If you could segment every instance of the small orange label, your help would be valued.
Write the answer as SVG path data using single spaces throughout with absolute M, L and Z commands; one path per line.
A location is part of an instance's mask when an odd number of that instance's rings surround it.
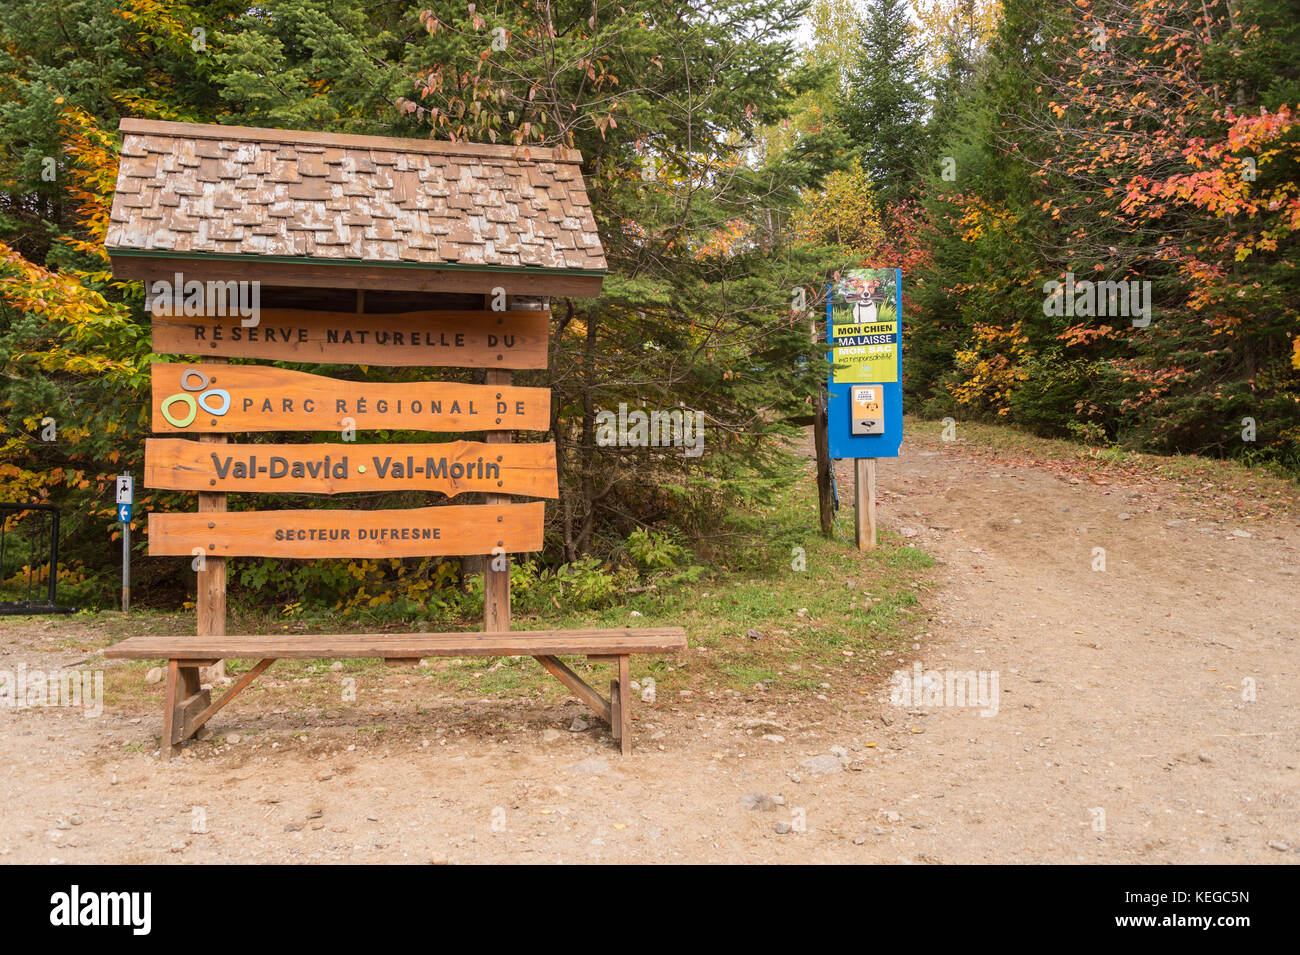
M 852 390 L 852 394 L 854 417 L 859 418 L 879 419 L 883 417 L 883 389 L 876 386 L 854 386 Z

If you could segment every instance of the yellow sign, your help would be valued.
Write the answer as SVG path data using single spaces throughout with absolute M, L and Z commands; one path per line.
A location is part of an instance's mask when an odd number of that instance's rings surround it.
M 898 381 L 896 345 L 857 345 L 832 348 L 832 382 L 839 384 L 848 384 L 864 382 L 889 383 Z
M 843 321 L 854 317 L 854 311 L 848 308 L 837 308 L 831 334 L 832 382 L 839 384 L 847 384 L 867 382 L 890 383 L 898 381 L 898 322 L 895 314 L 882 321 Z

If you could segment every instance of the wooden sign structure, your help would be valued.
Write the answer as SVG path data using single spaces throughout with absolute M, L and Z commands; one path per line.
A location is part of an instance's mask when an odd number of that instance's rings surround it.
M 199 642 L 176 641 L 167 675 L 167 705 L 164 713 L 163 757 L 169 756 L 274 661 L 267 655 L 215 702 L 201 689 L 199 665 L 218 662 L 229 646 L 272 646 L 248 637 L 225 643 L 226 559 L 230 557 L 319 558 L 484 557 L 484 635 L 433 634 L 421 636 L 422 655 L 454 655 L 519 645 L 609 724 L 624 753 L 630 752 L 630 653 L 659 652 L 686 646 L 682 629 L 537 632 L 510 642 L 510 554 L 539 550 L 543 544 L 544 502 L 515 503 L 513 495 L 553 499 L 559 495 L 554 442 L 513 444 L 513 432 L 550 427 L 550 390 L 511 385 L 511 372 L 492 360 L 530 366 L 546 359 L 535 311 L 455 313 L 421 325 L 421 333 L 397 327 L 399 319 L 364 315 L 349 318 L 368 340 L 349 340 L 339 313 L 281 315 L 256 335 L 227 317 L 156 321 L 162 348 L 184 355 L 196 342 L 209 344 L 200 363 L 167 362 L 152 365 L 152 412 L 155 433 L 198 437 L 159 437 L 146 440 L 145 485 L 199 493 L 198 513 L 150 514 L 149 553 L 170 556 L 198 556 Z M 484 385 L 425 380 L 400 384 L 336 379 L 277 367 L 226 364 L 228 355 L 338 362 L 346 356 L 373 364 L 405 365 L 413 354 L 444 356 L 459 367 L 483 365 Z M 486 503 L 365 511 L 330 509 L 227 512 L 226 493 L 309 493 L 432 491 L 451 497 L 480 493 Z M 484 441 L 359 444 L 354 442 L 227 444 L 226 433 L 349 430 L 485 431 Z M 278 655 L 350 655 L 346 648 L 363 646 L 393 663 L 411 663 L 392 644 L 362 642 L 344 635 L 304 637 L 291 645 L 273 644 Z M 584 653 L 592 660 L 617 664 L 606 700 L 551 651 Z M 114 656 L 137 656 L 129 640 L 110 650 Z M 436 326 L 437 340 L 423 334 L 425 324 Z
M 511 370 L 547 368 L 550 318 L 547 295 L 597 296 L 607 267 L 576 151 L 125 119 L 119 173 L 104 244 L 117 278 L 145 280 L 153 311 L 153 350 L 179 359 L 152 366 L 152 422 L 157 436 L 146 444 L 146 485 L 197 493 L 197 513 L 150 514 L 150 553 L 196 557 L 198 637 L 132 638 L 106 651 L 112 657 L 168 657 L 161 753 L 168 757 L 280 656 L 377 656 L 399 664 L 421 656 L 530 653 L 611 726 L 625 753 L 629 751 L 630 654 L 685 648 L 681 628 L 510 632 L 509 555 L 542 547 L 546 498 L 557 497 L 556 445 L 512 442 L 515 432 L 550 430 L 550 390 L 513 386 Z M 225 637 L 227 556 L 301 558 L 428 555 L 484 557 L 485 633 Z M 405 509 L 305 509 L 228 512 L 227 494 L 288 492 L 327 495 L 374 491 L 437 492 L 457 503 Z M 229 359 L 314 365 L 482 369 L 480 383 L 356 381 L 349 372 L 314 374 L 268 365 L 228 364 Z M 258 659 L 215 703 L 200 683 L 200 668 L 231 655 Z M 618 667 L 607 701 L 560 661 L 558 654 L 580 654 Z M 357 431 L 450 432 L 462 441 L 358 444 Z M 229 442 L 227 434 L 310 431 L 332 435 L 321 444 Z
M 294 559 L 483 556 L 484 634 L 425 634 L 413 643 L 421 656 L 502 652 L 521 646 L 609 725 L 624 753 L 630 752 L 630 654 L 684 648 L 682 629 L 533 632 L 510 639 L 510 555 L 543 548 L 544 502 L 515 503 L 514 495 L 553 499 L 559 494 L 555 443 L 513 444 L 514 430 L 543 430 L 549 426 L 550 390 L 512 386 L 509 370 L 491 366 L 483 346 L 503 348 L 495 360 L 536 363 L 536 312 L 521 312 L 521 321 L 485 310 L 421 323 L 420 333 L 397 327 L 395 318 L 359 315 L 353 328 L 367 332 L 368 341 L 343 345 L 348 329 L 337 313 L 291 314 L 294 324 L 268 325 L 258 336 L 222 317 L 156 323 L 166 349 L 187 350 L 197 340 L 210 345 L 202 362 L 155 363 L 151 369 L 153 426 L 161 434 L 194 434 L 199 438 L 161 437 L 146 440 L 145 485 L 198 492 L 198 512 L 149 514 L 149 553 L 198 559 L 199 642 L 170 641 L 162 746 L 166 758 L 280 656 L 379 654 L 391 663 L 412 663 L 394 640 L 318 634 L 291 640 L 225 636 L 226 558 L 266 557 Z M 486 365 L 482 385 L 432 381 L 394 383 L 342 380 L 277 367 L 226 364 L 227 355 L 249 355 L 256 346 L 263 358 L 341 360 L 345 353 L 371 363 L 401 365 L 413 354 L 434 351 L 453 363 Z M 411 491 L 482 495 L 484 503 L 378 510 L 304 509 L 228 512 L 225 495 L 231 492 L 333 494 L 354 492 Z M 228 443 L 225 434 L 250 431 L 484 430 L 486 440 L 433 443 Z M 267 653 L 215 703 L 200 685 L 200 666 L 232 654 L 231 647 Z M 559 659 L 559 652 L 585 653 L 590 660 L 617 664 L 607 700 Z M 157 652 L 157 645 L 135 639 L 110 648 L 110 655 L 128 657 Z M 423 335 L 425 324 L 437 327 L 437 342 Z

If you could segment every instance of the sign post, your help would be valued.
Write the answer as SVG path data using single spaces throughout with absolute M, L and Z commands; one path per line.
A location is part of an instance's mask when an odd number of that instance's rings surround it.
M 122 525 L 122 575 L 121 596 L 123 613 L 128 613 L 130 604 L 130 534 L 133 506 L 133 476 L 128 473 L 119 475 L 116 482 L 116 494 L 117 516 Z
M 902 439 L 901 358 L 901 271 L 897 269 L 855 269 L 839 274 L 827 290 L 827 339 L 832 367 L 828 383 L 828 427 L 831 457 L 854 459 L 856 538 L 858 549 L 873 549 L 876 545 L 876 458 L 897 457 Z

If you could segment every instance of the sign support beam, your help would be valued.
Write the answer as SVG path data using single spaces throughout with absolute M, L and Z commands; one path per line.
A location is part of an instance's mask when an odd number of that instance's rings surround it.
M 196 605 L 197 617 L 197 637 L 226 636 L 226 617 L 227 563 L 224 557 L 206 556 L 197 574 Z M 197 494 L 197 508 L 200 513 L 225 512 L 227 508 L 227 494 L 223 492 L 201 492 Z M 228 439 L 224 434 L 204 434 L 199 435 L 199 442 L 209 444 L 226 444 Z M 217 679 L 225 677 L 224 661 L 219 661 L 212 672 Z M 220 365 L 228 364 L 228 359 L 213 357 L 208 359 L 209 363 Z M 200 683 L 197 667 L 193 676 L 195 686 Z
M 134 482 L 132 474 L 128 472 L 118 476 L 116 480 L 116 504 L 119 522 L 122 526 L 122 578 L 121 591 L 122 613 L 129 614 L 130 602 L 130 558 L 131 552 L 130 533 L 134 500 Z M 50 603 L 54 602 L 54 587 L 53 582 L 55 575 L 52 569 Z
M 130 522 L 123 522 L 122 529 L 123 552 L 121 597 L 123 614 L 129 613 L 130 605 L 130 555 L 131 551 L 130 534 Z
M 877 545 L 877 526 L 875 505 L 877 477 L 876 468 L 876 458 L 856 458 L 854 462 L 855 484 L 855 515 L 856 545 L 859 550 L 874 550 Z
M 502 551 L 484 558 L 484 628 L 486 632 L 508 632 L 511 626 L 510 577 L 510 556 Z M 488 368 L 484 373 L 485 384 L 491 386 L 507 386 L 511 384 L 512 373 L 506 369 Z M 485 434 L 485 443 L 495 445 L 512 443 L 511 431 L 490 431 Z M 508 504 L 512 500 L 509 495 L 488 493 L 485 501 L 489 504 Z M 493 295 L 485 296 L 485 305 L 491 314 Z

